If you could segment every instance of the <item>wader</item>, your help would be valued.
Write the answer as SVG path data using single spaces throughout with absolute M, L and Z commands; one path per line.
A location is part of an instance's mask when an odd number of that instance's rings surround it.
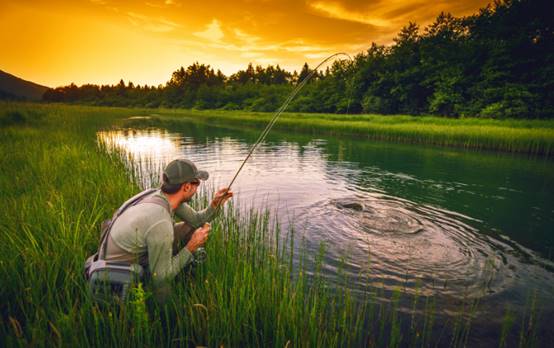
M 136 256 L 118 247 L 110 237 L 110 231 L 116 219 L 129 208 L 138 204 L 147 203 L 153 203 L 161 206 L 170 211 L 169 203 L 161 197 L 153 194 L 157 189 L 149 189 L 136 195 L 115 212 L 111 220 L 106 220 L 102 225 L 102 234 L 99 251 L 87 259 L 85 263 L 85 275 L 89 283 L 89 289 L 94 299 L 99 302 L 111 302 L 115 299 L 125 300 L 131 287 L 145 277 L 145 269 L 148 269 L 147 258 L 137 260 Z M 194 228 L 186 222 L 174 224 L 174 231 L 173 254 L 177 253 L 191 238 Z

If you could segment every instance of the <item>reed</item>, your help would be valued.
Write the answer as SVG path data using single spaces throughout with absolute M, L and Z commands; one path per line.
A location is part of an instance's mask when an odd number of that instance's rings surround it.
M 281 347 L 304 346 L 425 346 L 439 344 L 466 345 L 468 341 L 465 314 L 476 311 L 465 302 L 460 308 L 463 316 L 452 326 L 441 326 L 446 338 L 433 336 L 437 325 L 434 297 L 410 296 L 399 289 L 390 295 L 382 289 L 354 296 L 346 278 L 333 287 L 320 276 L 325 245 L 316 256 L 305 253 L 293 231 L 281 232 L 270 212 L 229 205 L 215 221 L 207 249 L 208 261 L 176 278 L 173 294 L 163 306 L 154 300 L 148 283 L 133 290 L 130 302 L 101 309 L 90 300 L 82 273 L 83 260 L 98 247 L 99 222 L 108 217 L 127 198 L 139 190 L 138 176 L 128 170 L 116 153 L 109 155 L 95 140 L 96 131 L 130 115 L 128 109 L 20 104 L 0 104 L 0 114 L 18 112 L 24 121 L 4 125 L 0 130 L 0 189 L 2 196 L 0 203 L 0 308 L 0 346 L 272 346 Z M 522 321 L 522 342 L 536 341 L 536 305 L 535 301 Z M 397 307 L 402 299 L 413 302 L 411 314 L 403 315 Z M 194 204 L 206 205 L 208 195 L 202 193 Z M 502 330 L 501 343 L 511 336 L 506 324 Z M 308 269 L 306 264 L 316 264 L 315 269 Z
M 369 139 L 403 143 L 426 144 L 440 146 L 472 149 L 534 154 L 549 156 L 554 155 L 554 120 L 502 120 L 471 118 L 456 119 L 427 116 L 416 116 L 396 115 L 392 116 L 374 115 L 302 114 L 284 112 L 274 128 L 282 130 L 291 130 L 313 134 L 350 136 Z M 180 119 L 189 119 L 227 126 L 240 124 L 240 126 L 262 127 L 269 122 L 271 114 L 230 111 L 161 110 L 157 113 L 159 122 L 176 122 Z

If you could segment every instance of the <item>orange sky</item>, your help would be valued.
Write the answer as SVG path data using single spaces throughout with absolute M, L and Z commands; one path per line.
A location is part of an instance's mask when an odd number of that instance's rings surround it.
M 454 0 L 429 1 L 415 0 L 257 0 L 219 1 L 151 0 L 143 1 L 117 0 L 0 0 L 0 69 L 25 79 L 52 87 L 74 83 L 115 84 L 122 78 L 135 83 L 153 85 L 164 84 L 177 68 L 199 61 L 221 70 L 228 75 L 246 67 L 249 61 L 260 65 L 279 64 L 288 70 L 300 69 L 305 60 L 313 66 L 330 54 L 342 51 L 354 54 L 366 50 L 372 42 L 388 45 L 401 27 L 412 20 L 425 27 L 442 11 L 458 16 L 471 14 L 487 4 L 487 0 L 458 1 Z

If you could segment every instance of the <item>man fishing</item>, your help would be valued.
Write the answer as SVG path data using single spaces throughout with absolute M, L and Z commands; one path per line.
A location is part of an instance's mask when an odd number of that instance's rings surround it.
M 195 252 L 206 243 L 211 227 L 209 223 L 215 216 L 221 206 L 234 195 L 228 188 L 219 189 L 207 209 L 196 211 L 187 204 L 195 194 L 201 182 L 208 179 L 208 172 L 197 169 L 193 162 L 185 159 L 176 159 L 164 168 L 161 189 L 140 193 L 127 201 L 114 216 L 100 246 L 99 259 L 107 264 L 137 264 L 146 267 L 156 289 L 157 296 L 163 298 L 168 293 L 170 281 L 186 266 L 194 259 Z M 175 223 L 173 218 L 176 214 L 183 222 Z
M 208 179 L 208 172 L 199 171 L 191 161 L 182 159 L 171 161 L 164 170 L 161 189 L 150 192 L 146 191 L 131 198 L 119 209 L 104 230 L 99 252 L 85 261 L 85 271 L 93 294 L 97 289 L 106 288 L 106 282 L 110 288 L 123 288 L 120 292 L 123 298 L 133 278 L 142 273 L 141 268 L 137 271 L 130 266 L 147 264 L 154 283 L 158 289 L 168 289 L 168 281 L 172 279 L 194 258 L 193 253 L 206 242 L 211 227 L 207 222 L 212 220 L 218 209 L 234 194 L 229 190 L 242 169 L 257 147 L 265 138 L 281 114 L 292 100 L 323 64 L 339 55 L 345 55 L 352 60 L 347 53 L 337 53 L 326 58 L 297 85 L 274 115 L 250 150 L 227 187 L 218 190 L 209 207 L 199 213 L 186 204 L 194 195 L 201 181 Z M 172 221 L 175 214 L 184 221 L 177 224 Z M 122 266 L 117 262 L 124 262 Z

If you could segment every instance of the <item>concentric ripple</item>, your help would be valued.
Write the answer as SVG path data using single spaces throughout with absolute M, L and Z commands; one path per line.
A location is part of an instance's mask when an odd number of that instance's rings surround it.
M 382 194 L 369 193 L 364 195 L 321 201 L 306 209 L 306 215 L 301 217 L 313 222 L 308 229 L 319 234 L 331 231 L 325 235 L 326 242 L 336 245 L 344 245 L 352 262 L 342 266 L 353 276 L 358 278 L 358 285 L 378 284 L 390 288 L 407 285 L 410 289 L 427 293 L 438 292 L 458 297 L 478 296 L 498 292 L 506 288 L 515 276 L 513 267 L 509 267 L 505 256 L 485 237 L 480 236 L 468 223 L 471 219 L 465 216 Z M 333 255 L 336 248 L 329 248 L 328 261 L 340 259 L 340 255 Z M 359 264 L 356 260 L 369 260 L 368 264 Z M 360 274 L 368 276 L 363 280 Z
M 392 203 L 392 201 L 387 204 L 383 204 L 376 206 L 366 206 L 363 201 L 355 200 L 346 200 L 336 199 L 329 202 L 353 218 L 359 220 L 359 226 L 364 232 L 375 234 L 415 234 L 423 231 L 424 225 L 422 221 L 416 216 L 412 214 L 401 206 Z
M 337 148 L 327 146 L 325 140 L 314 140 L 303 144 L 280 139 L 271 143 L 262 143 L 234 184 L 235 203 L 270 209 L 286 232 L 292 223 L 303 240 L 295 246 L 310 253 L 306 258 L 295 252 L 295 262 L 303 263 L 308 274 L 318 269 L 329 282 L 344 285 L 344 276 L 349 277 L 347 285 L 351 290 L 365 292 L 381 288 L 451 296 L 456 298 L 490 296 L 490 298 L 525 305 L 525 292 L 532 288 L 550 302 L 554 295 L 554 261 L 520 244 L 524 231 L 533 231 L 531 238 L 545 238 L 546 233 L 534 233 L 552 225 L 552 207 L 541 190 L 537 200 L 528 198 L 528 180 L 518 186 L 509 181 L 485 181 L 456 173 L 465 170 L 457 162 L 441 159 L 442 153 L 437 151 L 433 161 L 445 173 L 429 175 L 429 169 L 417 171 L 423 157 L 411 157 L 402 150 L 382 153 L 383 148 L 363 145 L 348 150 L 339 143 Z M 229 182 L 249 151 L 250 145 L 241 135 L 230 136 L 229 130 L 210 130 L 209 134 L 198 134 L 202 129 L 191 126 L 183 134 L 157 128 L 109 130 L 98 132 L 98 142 L 109 151 L 116 151 L 121 155 L 134 179 L 147 188 L 156 183 L 165 164 L 177 157 L 189 158 L 210 173 L 210 185 L 216 187 Z M 526 210 L 525 199 L 533 202 L 532 210 L 518 217 L 511 216 Z M 304 263 L 317 262 L 318 255 L 323 255 L 321 267 L 312 267 Z M 479 171 L 484 178 L 493 177 L 493 171 Z M 502 200 L 502 211 L 495 212 L 498 201 Z M 129 118 L 145 123 L 138 115 Z M 551 239 L 544 240 L 547 250 Z M 492 219 L 501 216 L 502 222 Z M 479 217 L 482 221 L 468 216 Z

